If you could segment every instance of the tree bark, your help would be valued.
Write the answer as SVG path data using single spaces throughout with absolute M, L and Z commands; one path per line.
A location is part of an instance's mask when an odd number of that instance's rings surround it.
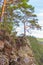
M 26 30 L 25 21 L 24 24 L 24 36 L 26 36 Z

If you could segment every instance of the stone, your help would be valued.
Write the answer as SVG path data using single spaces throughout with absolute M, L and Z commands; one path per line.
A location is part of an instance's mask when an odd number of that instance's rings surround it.
M 0 55 L 0 65 L 9 65 L 9 61 L 5 55 Z
M 0 50 L 3 50 L 4 46 L 4 42 L 0 40 Z

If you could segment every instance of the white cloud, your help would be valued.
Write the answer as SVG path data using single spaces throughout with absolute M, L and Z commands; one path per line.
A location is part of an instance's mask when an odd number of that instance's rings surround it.
M 41 30 L 33 30 L 32 29 L 31 34 L 28 32 L 26 32 L 26 35 L 36 36 L 34 37 L 38 38 L 43 38 L 43 30 L 39 31 Z M 23 33 L 24 32 L 23 27 L 23 26 L 19 27 L 17 29 L 18 34 L 16 35 L 19 35 Z
M 39 21 L 41 20 L 38 21 L 39 25 L 43 26 L 43 20 Z
M 39 38 L 43 38 L 43 31 L 39 31 L 35 30 L 37 31 L 33 31 L 32 35 Z
M 43 11 L 42 13 L 38 13 L 37 16 L 43 17 Z
M 19 35 L 23 33 L 24 31 L 24 30 L 23 26 L 21 26 L 17 28 L 16 31 L 18 32 L 17 35 Z
M 28 32 L 25 34 L 29 35 L 34 36 L 37 38 L 43 38 L 43 31 L 37 30 L 33 30 L 33 31 L 30 35 Z

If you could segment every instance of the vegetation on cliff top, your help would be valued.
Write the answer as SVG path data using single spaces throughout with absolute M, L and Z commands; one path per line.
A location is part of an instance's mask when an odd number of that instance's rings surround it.
M 39 44 L 38 40 L 36 38 L 32 37 L 28 37 L 31 45 L 32 47 L 33 53 L 34 51 L 34 56 L 36 60 L 37 65 L 43 65 L 43 45 L 41 44 Z

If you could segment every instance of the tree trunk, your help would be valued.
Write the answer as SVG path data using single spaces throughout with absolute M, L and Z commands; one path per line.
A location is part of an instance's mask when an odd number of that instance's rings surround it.
M 26 36 L 26 30 L 25 21 L 24 24 L 24 36 Z

